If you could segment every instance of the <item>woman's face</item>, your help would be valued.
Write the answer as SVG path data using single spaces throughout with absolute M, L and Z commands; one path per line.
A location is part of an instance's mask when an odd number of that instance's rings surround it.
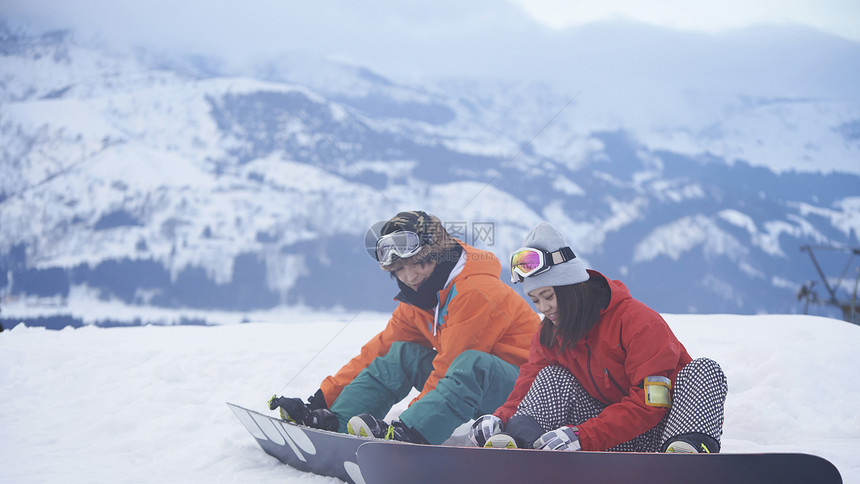
M 528 294 L 538 311 L 544 314 L 553 324 L 558 325 L 558 309 L 557 300 L 554 288 L 551 285 L 531 290 Z
M 415 291 L 430 277 L 436 266 L 436 261 L 426 261 L 428 262 L 420 263 L 408 264 L 392 272 L 398 279 Z

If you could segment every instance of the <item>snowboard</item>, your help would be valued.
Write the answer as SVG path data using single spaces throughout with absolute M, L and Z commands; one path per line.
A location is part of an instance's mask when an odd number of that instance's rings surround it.
M 349 483 L 366 484 L 356 460 L 356 453 L 359 446 L 373 439 L 326 431 L 298 425 L 233 404 L 227 403 L 235 415 L 266 453 L 276 458 L 283 463 L 303 471 L 338 478 Z
M 388 484 L 394 475 L 399 484 L 438 482 L 447 484 L 484 482 L 537 483 L 566 482 L 608 484 L 618 483 L 661 484 L 692 482 L 700 484 L 779 484 L 796 483 L 839 484 L 843 481 L 835 466 L 823 458 L 807 454 L 779 453 L 747 454 L 682 454 L 550 451 L 518 449 L 495 449 L 407 444 L 392 445 L 376 442 L 367 442 L 358 447 L 357 460 L 366 484 Z

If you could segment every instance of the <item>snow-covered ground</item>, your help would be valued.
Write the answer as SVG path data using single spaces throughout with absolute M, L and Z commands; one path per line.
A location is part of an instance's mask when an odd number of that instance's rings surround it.
M 224 403 L 229 401 L 269 414 L 265 403 L 273 393 L 305 397 L 317 390 L 320 381 L 357 353 L 361 345 L 386 324 L 386 314 L 276 313 L 252 317 L 260 322 L 211 326 L 147 326 L 105 329 L 92 326 L 54 331 L 20 325 L 0 334 L 0 483 L 81 482 L 207 482 L 287 482 L 332 483 L 341 481 L 300 472 L 284 465 L 262 451 Z M 721 363 L 729 381 L 723 450 L 727 452 L 804 452 L 824 456 L 838 467 L 846 483 L 860 483 L 860 390 L 858 386 L 860 327 L 840 321 L 810 316 L 664 315 L 693 356 L 710 356 Z

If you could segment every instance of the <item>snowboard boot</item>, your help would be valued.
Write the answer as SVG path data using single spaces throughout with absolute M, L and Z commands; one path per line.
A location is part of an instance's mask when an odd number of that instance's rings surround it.
M 718 442 L 710 436 L 700 433 L 687 433 L 671 438 L 664 446 L 664 453 L 719 453 L 720 447 Z
M 518 447 L 515 441 L 514 437 L 505 433 L 497 433 L 489 438 L 484 445 L 485 448 L 499 448 L 514 449 Z
M 428 444 L 428 442 L 420 433 L 398 420 L 394 420 L 387 429 L 386 438 L 385 439 L 418 444 Z
M 407 426 L 402 422 L 398 420 L 393 421 L 390 425 L 370 414 L 365 413 L 352 417 L 347 424 L 347 432 L 351 435 L 398 441 L 421 444 L 429 443 L 415 430 Z
M 350 418 L 347 424 L 347 432 L 351 435 L 363 437 L 369 437 L 381 439 L 385 438 L 388 426 L 385 422 L 367 413 L 363 413 Z

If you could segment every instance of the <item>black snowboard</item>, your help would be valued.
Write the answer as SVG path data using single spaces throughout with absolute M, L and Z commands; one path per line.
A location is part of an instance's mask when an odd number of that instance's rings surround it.
M 262 414 L 233 404 L 227 403 L 239 420 L 255 439 L 264 451 L 284 463 L 300 470 L 337 478 L 350 483 L 361 484 L 365 483 L 356 461 L 356 453 L 359 446 L 372 440 L 372 439 L 325 431 L 288 423 L 280 419 Z
M 684 454 L 585 452 L 495 449 L 405 444 L 389 445 L 377 442 L 362 443 L 357 452 L 359 468 L 367 484 L 387 484 L 395 477 L 398 484 L 426 483 L 555 483 L 568 482 L 580 484 L 646 483 L 665 484 L 684 483 L 713 484 L 782 484 L 791 483 L 840 484 L 843 480 L 834 465 L 823 458 L 807 454 Z

